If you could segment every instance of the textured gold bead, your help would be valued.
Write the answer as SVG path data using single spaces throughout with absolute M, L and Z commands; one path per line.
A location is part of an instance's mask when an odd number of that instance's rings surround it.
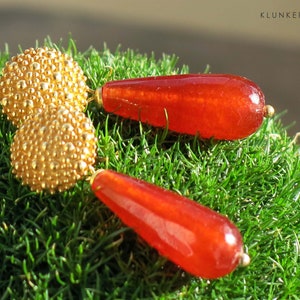
M 8 118 L 14 125 L 19 126 L 29 116 L 36 113 L 40 110 L 51 104 L 58 106 L 62 104 L 65 106 L 71 106 L 79 111 L 83 111 L 87 104 L 88 92 L 88 88 L 84 74 L 78 63 L 73 60 L 70 56 L 55 49 L 49 49 L 45 47 L 35 49 L 31 48 L 18 55 L 11 58 L 4 68 L 0 80 L 0 102 L 3 107 L 2 111 L 6 114 Z M 31 105 L 23 105 L 28 103 Z
M 89 119 L 81 112 L 79 112 L 72 108 L 58 108 L 54 106 L 50 106 L 41 112 L 26 119 L 16 133 L 11 146 L 11 163 L 13 168 L 13 172 L 17 178 L 21 179 L 23 184 L 30 186 L 33 191 L 39 192 L 45 190 L 51 193 L 64 191 L 75 185 L 78 179 L 82 178 L 88 174 L 95 160 L 96 154 L 96 143 L 95 130 L 90 119 Z M 75 121 L 76 127 L 70 124 Z M 89 139 L 84 138 L 88 135 Z

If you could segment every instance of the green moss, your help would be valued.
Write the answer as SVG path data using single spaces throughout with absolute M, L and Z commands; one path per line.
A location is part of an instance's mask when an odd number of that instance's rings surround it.
M 94 122 L 99 140 L 97 168 L 111 168 L 143 179 L 183 194 L 228 216 L 240 229 L 244 237 L 245 245 L 253 261 L 247 268 L 241 268 L 221 279 L 209 281 L 191 277 L 163 258 L 141 240 L 91 194 L 88 182 L 80 181 L 73 190 L 57 195 L 36 194 L 20 184 L 11 173 L 9 149 L 15 129 L 0 113 L 0 299 L 299 299 L 300 283 L 300 247 L 299 243 L 300 215 L 300 174 L 299 147 L 291 142 L 280 122 L 280 116 L 265 121 L 259 131 L 247 139 L 231 142 L 202 141 L 192 137 L 170 133 L 163 129 L 158 129 L 106 114 L 97 104 L 90 102 L 86 112 Z M 177 68 L 177 57 L 165 55 L 157 59 L 154 54 L 147 56 L 131 50 L 116 49 L 113 53 L 105 46 L 101 52 L 91 48 L 83 53 L 77 51 L 75 43 L 71 39 L 65 49 L 47 39 L 45 45 L 56 47 L 73 55 L 82 67 L 88 78 L 89 86 L 94 89 L 109 80 L 125 78 L 188 72 L 188 67 Z M 0 66 L 4 65 L 9 57 L 7 50 L 0 54 Z

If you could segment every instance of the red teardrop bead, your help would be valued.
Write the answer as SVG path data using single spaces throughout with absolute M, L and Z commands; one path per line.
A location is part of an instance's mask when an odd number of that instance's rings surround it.
M 176 75 L 129 79 L 108 82 L 102 88 L 102 98 L 104 109 L 109 112 L 158 127 L 167 127 L 171 130 L 179 133 L 197 135 L 203 138 L 213 138 L 221 140 L 233 140 L 247 137 L 258 129 L 263 121 L 265 101 L 263 93 L 255 83 L 243 77 L 224 74 L 189 74 L 187 75 Z
M 92 180 L 92 189 L 96 196 L 112 210 L 127 225 L 135 230 L 138 234 L 161 254 L 180 266 L 186 271 L 196 276 L 211 279 L 223 276 L 233 271 L 238 265 L 243 256 L 243 247 L 242 238 L 237 228 L 224 216 L 187 198 L 149 183 L 109 170 L 101 170 Z

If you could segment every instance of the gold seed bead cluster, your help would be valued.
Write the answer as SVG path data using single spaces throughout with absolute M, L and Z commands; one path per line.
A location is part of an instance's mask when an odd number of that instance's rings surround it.
M 96 143 L 95 130 L 91 121 L 85 114 L 69 107 L 63 107 L 59 108 L 51 105 L 42 111 L 26 119 L 23 124 L 17 131 L 14 137 L 11 147 L 11 160 L 13 171 L 17 178 L 22 179 L 22 184 L 29 185 L 33 191 L 41 192 L 45 190 L 51 193 L 60 192 L 68 189 L 89 172 L 95 160 L 96 154 Z
M 58 106 L 62 105 L 67 106 L 69 105 L 79 111 L 83 111 L 87 105 L 88 91 L 88 87 L 86 84 L 86 78 L 81 68 L 70 56 L 55 49 L 43 48 L 31 48 L 24 51 L 23 53 L 13 57 L 6 64 L 3 70 L 3 74 L 0 80 L 0 99 L 2 106 L 2 110 L 11 122 L 18 127 L 27 117 L 40 111 L 51 104 Z
M 18 127 L 11 146 L 11 157 L 12 171 L 16 177 L 22 180 L 22 184 L 30 186 L 31 190 L 38 192 L 45 191 L 52 193 L 64 191 L 75 185 L 77 181 L 85 176 L 90 172 L 95 161 L 97 142 L 94 128 L 90 119 L 83 113 L 88 101 L 88 88 L 84 74 L 79 65 L 69 56 L 57 50 L 45 47 L 35 49 L 31 48 L 12 58 L 4 67 L 0 81 L 0 101 L 3 111 L 11 122 Z

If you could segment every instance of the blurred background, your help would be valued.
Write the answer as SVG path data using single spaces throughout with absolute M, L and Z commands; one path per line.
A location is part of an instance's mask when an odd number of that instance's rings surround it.
M 133 0 L 111 0 L 107 1 L 93 0 L 53 0 L 49 1 L 37 0 L 0 0 L 0 51 L 4 50 L 7 42 L 12 56 L 17 53 L 19 44 L 23 49 L 35 46 L 37 39 L 41 42 L 49 35 L 54 42 L 58 42 L 61 38 L 66 42 L 70 33 L 75 40 L 80 51 L 84 51 L 91 45 L 102 51 L 105 42 L 113 52 L 119 44 L 123 50 L 129 48 L 148 54 L 154 52 L 158 59 L 164 53 L 179 56 L 178 66 L 188 64 L 191 72 L 203 72 L 207 64 L 213 73 L 230 73 L 245 76 L 257 83 L 265 93 L 267 103 L 273 105 L 278 112 L 288 111 L 281 119 L 285 127 L 296 122 L 288 131 L 291 136 L 300 130 L 300 23 L 300 1 L 290 0 L 253 0 L 249 1 L 233 0 L 153 0 L 149 1 Z

